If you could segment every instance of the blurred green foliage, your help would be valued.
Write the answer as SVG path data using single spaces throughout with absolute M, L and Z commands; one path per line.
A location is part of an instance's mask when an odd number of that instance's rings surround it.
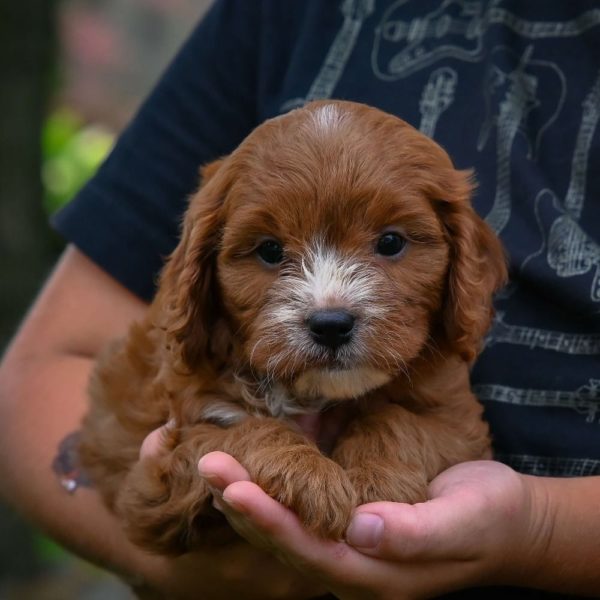
M 102 126 L 85 124 L 77 113 L 69 109 L 59 108 L 47 117 L 42 134 L 42 148 L 43 154 L 42 177 L 44 188 L 44 204 L 48 214 L 52 214 L 66 204 L 95 172 L 110 150 L 114 141 L 114 135 Z
M 34 535 L 34 545 L 37 556 L 39 557 L 44 564 L 54 564 L 65 559 L 69 555 L 67 551 L 50 539 L 38 533 Z

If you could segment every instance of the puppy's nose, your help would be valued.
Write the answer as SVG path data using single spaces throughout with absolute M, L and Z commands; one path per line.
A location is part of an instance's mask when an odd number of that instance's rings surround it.
M 350 313 L 344 310 L 336 309 L 334 310 L 321 310 L 314 313 L 309 317 L 307 323 L 313 340 L 319 344 L 334 349 L 344 344 L 348 343 L 351 339 L 355 321 L 355 317 Z

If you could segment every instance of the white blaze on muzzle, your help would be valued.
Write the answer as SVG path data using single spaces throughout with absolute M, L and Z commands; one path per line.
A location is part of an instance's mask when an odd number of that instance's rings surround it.
M 337 250 L 327 247 L 321 242 L 316 242 L 303 258 L 298 273 L 282 274 L 282 283 L 279 293 L 287 301 L 280 308 L 282 317 L 286 319 L 299 314 L 304 318 L 315 310 L 342 308 L 360 317 L 377 316 L 381 311 L 377 308 L 376 291 L 378 276 L 355 256 L 344 256 Z
M 277 372 L 278 365 L 293 356 L 297 365 L 302 365 L 303 374 L 298 379 L 294 392 L 300 395 L 323 396 L 332 399 L 355 397 L 386 382 L 389 378 L 386 372 L 365 363 L 364 359 L 369 357 L 369 349 L 365 343 L 370 320 L 385 317 L 384 311 L 377 301 L 377 291 L 382 275 L 356 256 L 346 255 L 318 241 L 306 253 L 299 265 L 282 272 L 274 300 L 274 307 L 266 322 L 264 343 L 285 340 L 285 349 L 278 344 L 279 351 L 269 359 L 269 372 Z M 319 345 L 311 335 L 307 322 L 313 313 L 325 310 L 344 310 L 356 317 L 356 327 L 349 342 L 334 350 Z M 310 368 L 311 361 L 333 354 L 337 362 L 331 369 L 322 367 Z

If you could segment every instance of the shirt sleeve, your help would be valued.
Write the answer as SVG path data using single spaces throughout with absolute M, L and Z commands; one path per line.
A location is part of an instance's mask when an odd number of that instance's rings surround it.
M 156 277 L 166 257 L 177 243 L 181 218 L 189 196 L 198 185 L 199 166 L 234 149 L 257 123 L 256 90 L 260 21 L 260 2 L 243 0 L 218 0 L 193 32 L 97 173 L 65 208 L 52 219 L 53 227 L 107 272 L 144 300 L 150 300 L 154 294 Z

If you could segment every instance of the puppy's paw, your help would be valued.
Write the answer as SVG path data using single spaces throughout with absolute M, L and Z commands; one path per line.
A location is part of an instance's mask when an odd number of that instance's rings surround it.
M 195 463 L 191 456 L 186 456 L 176 450 L 167 455 L 145 459 L 136 464 L 127 477 L 117 498 L 116 511 L 123 521 L 127 535 L 131 541 L 149 551 L 160 554 L 179 555 L 194 548 L 230 538 L 234 535 L 221 514 L 212 507 L 212 495 L 204 480 L 197 475 Z
M 272 459 L 261 465 L 253 472 L 253 480 L 271 496 L 295 512 L 308 530 L 323 538 L 338 539 L 342 538 L 357 502 L 355 491 L 344 470 L 338 465 L 315 450 L 306 451 L 296 450 L 290 460 L 272 455 Z
M 424 472 L 400 465 L 396 466 L 383 465 L 376 463 L 369 463 L 361 466 L 352 468 L 347 471 L 348 477 L 357 493 L 359 505 L 372 502 L 383 501 L 399 502 L 413 504 L 425 501 L 427 497 L 427 480 Z

